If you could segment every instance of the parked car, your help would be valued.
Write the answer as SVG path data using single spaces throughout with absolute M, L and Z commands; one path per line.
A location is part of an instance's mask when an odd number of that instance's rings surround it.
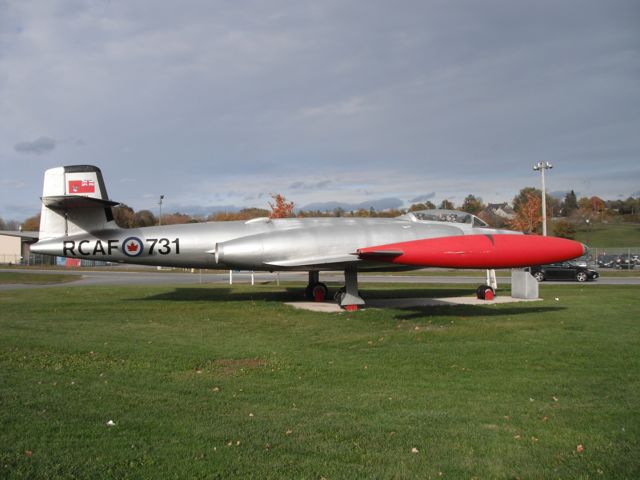
M 622 254 L 617 257 L 616 262 L 615 268 L 622 269 L 627 269 L 629 270 L 634 268 L 635 267 L 635 263 L 633 259 L 627 254 Z
M 598 256 L 597 264 L 599 268 L 616 268 L 616 264 L 617 256 L 615 255 L 602 254 Z
M 528 269 L 533 277 L 540 282 L 546 280 L 575 280 L 579 282 L 584 282 L 597 279 L 599 275 L 597 271 L 583 266 L 578 265 L 572 262 L 565 262 L 561 263 L 551 264 L 531 267 Z

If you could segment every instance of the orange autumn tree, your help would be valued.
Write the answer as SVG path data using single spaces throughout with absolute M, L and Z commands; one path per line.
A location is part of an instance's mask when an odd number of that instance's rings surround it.
M 268 202 L 271 209 L 269 217 L 272 218 L 289 218 L 294 216 L 293 211 L 294 206 L 294 202 L 288 202 L 284 196 L 280 194 L 272 194 L 271 197 L 274 201 L 274 203 Z
M 532 194 L 527 194 L 527 199 L 524 203 L 520 204 L 518 209 L 516 211 L 516 216 L 508 222 L 510 227 L 516 230 L 522 231 L 526 233 L 533 233 L 538 231 L 542 223 L 541 199 L 538 195 Z

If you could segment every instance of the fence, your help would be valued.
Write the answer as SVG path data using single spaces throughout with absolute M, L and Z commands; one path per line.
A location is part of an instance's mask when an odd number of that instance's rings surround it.
M 39 254 L 29 254 L 28 256 L 10 255 L 0 255 L 0 265 L 11 265 L 34 266 L 51 266 L 56 265 L 61 266 L 65 266 L 66 258 Z M 107 265 L 107 262 L 94 260 L 80 260 L 80 266 L 85 267 L 98 267 Z
M 628 247 L 626 248 L 590 248 L 590 249 L 585 259 L 589 265 L 595 268 L 605 269 L 632 269 L 636 268 L 640 269 L 640 247 Z

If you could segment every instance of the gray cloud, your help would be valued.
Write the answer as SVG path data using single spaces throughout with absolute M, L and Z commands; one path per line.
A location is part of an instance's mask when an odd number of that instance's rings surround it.
M 304 210 L 319 211 L 332 211 L 337 208 L 341 208 L 346 211 L 354 211 L 360 209 L 368 209 L 373 208 L 378 211 L 386 210 L 396 208 L 400 208 L 405 204 L 400 198 L 382 198 L 380 199 L 375 199 L 358 203 L 338 202 L 334 201 L 324 202 L 317 202 L 308 204 L 301 208 Z
M 431 200 L 435 198 L 436 194 L 435 192 L 430 192 L 430 193 L 422 195 L 421 195 L 410 200 L 411 203 L 420 203 L 425 202 Z
M 291 184 L 288 188 L 295 190 L 320 190 L 326 188 L 333 183 L 329 180 L 323 180 L 325 181 L 313 182 L 309 182 L 297 181 Z
M 53 139 L 49 137 L 42 136 L 32 141 L 26 141 L 15 144 L 14 148 L 18 153 L 33 154 L 40 155 L 51 151 L 55 149 L 57 142 Z
M 550 191 L 552 192 L 547 192 L 550 197 L 562 200 L 567 195 L 565 194 L 570 193 L 567 191 Z M 578 192 L 574 192 L 576 193 L 577 196 L 578 194 Z

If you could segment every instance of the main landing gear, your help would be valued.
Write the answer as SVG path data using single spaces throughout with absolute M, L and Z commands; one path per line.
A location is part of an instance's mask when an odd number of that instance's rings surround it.
M 476 295 L 478 299 L 485 300 L 494 300 L 496 294 L 497 286 L 497 281 L 495 271 L 496 270 L 490 269 L 486 273 L 486 284 L 479 286 L 476 291 Z
M 307 287 L 305 289 L 305 298 L 310 301 L 321 302 L 325 301 L 328 297 L 328 290 L 327 286 L 319 281 L 319 271 L 309 271 L 309 279 Z
M 366 303 L 360 296 L 358 289 L 357 269 L 354 268 L 345 270 L 345 286 L 339 289 L 336 293 L 334 298 L 341 307 L 348 311 L 354 311 Z M 328 296 L 328 290 L 327 286 L 319 281 L 319 271 L 310 271 L 308 284 L 305 290 L 305 297 L 309 300 L 319 302 L 325 301 Z

